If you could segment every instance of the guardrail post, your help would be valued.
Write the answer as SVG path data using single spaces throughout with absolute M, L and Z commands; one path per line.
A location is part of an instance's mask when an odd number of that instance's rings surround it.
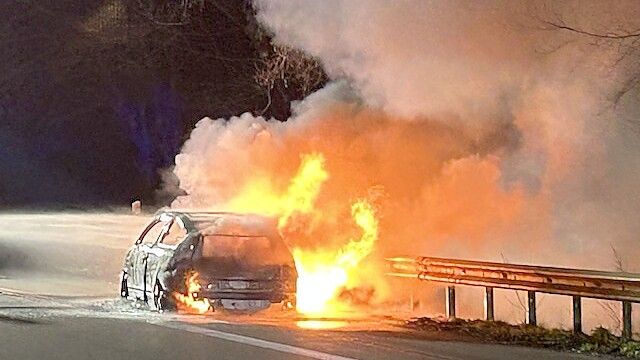
M 582 333 L 582 314 L 581 297 L 579 296 L 573 296 L 573 332 L 577 334 Z
M 527 323 L 530 325 L 537 325 L 536 312 L 536 295 L 535 291 L 528 291 L 527 314 Z
M 456 315 L 455 292 L 455 287 L 453 286 L 449 286 L 447 287 L 446 296 L 446 317 L 450 320 L 451 320 L 455 319 Z
M 623 324 L 622 337 L 625 339 L 632 339 L 632 303 L 628 301 L 622 301 L 622 308 L 623 318 L 622 320 Z
M 486 287 L 485 290 L 484 308 L 485 314 L 485 319 L 488 321 L 493 321 L 495 320 L 494 313 L 494 291 L 493 287 Z

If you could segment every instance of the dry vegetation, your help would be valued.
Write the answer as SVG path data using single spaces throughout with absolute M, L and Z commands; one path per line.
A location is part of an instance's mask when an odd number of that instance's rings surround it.
M 469 337 L 480 341 L 507 344 L 549 348 L 559 350 L 595 354 L 617 355 L 632 358 L 640 358 L 640 342 L 625 340 L 613 334 L 608 330 L 601 327 L 594 329 L 590 335 L 584 334 L 575 334 L 571 331 L 559 329 L 548 329 L 538 326 L 524 324 L 514 325 L 500 321 L 464 320 L 460 319 L 446 320 L 423 317 L 407 321 L 406 326 L 419 332 L 438 333 L 446 333 L 464 337 Z

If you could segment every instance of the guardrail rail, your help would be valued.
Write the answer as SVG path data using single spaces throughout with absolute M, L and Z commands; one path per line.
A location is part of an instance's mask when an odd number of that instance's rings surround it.
M 387 275 L 449 284 L 446 291 L 446 315 L 450 318 L 455 318 L 456 309 L 454 284 L 485 287 L 485 319 L 491 321 L 495 320 L 494 303 L 494 288 L 527 291 L 527 323 L 536 325 L 536 293 L 543 293 L 572 296 L 573 300 L 573 332 L 582 333 L 582 298 L 589 298 L 618 301 L 622 302 L 622 336 L 628 339 L 632 337 L 632 326 L 631 322 L 632 304 L 640 302 L 640 274 L 525 265 L 428 257 L 419 257 L 415 258 L 387 258 L 391 270 Z

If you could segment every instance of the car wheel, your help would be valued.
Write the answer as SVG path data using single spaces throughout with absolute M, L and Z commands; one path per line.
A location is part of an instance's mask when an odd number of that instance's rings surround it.
M 166 311 L 175 310 L 175 304 L 173 300 L 169 295 L 163 288 L 159 281 L 156 280 L 153 291 L 154 301 L 154 305 L 157 311 L 161 312 Z
M 128 282 L 127 284 L 128 278 L 128 274 L 123 270 L 120 275 L 120 296 L 126 299 L 129 295 Z

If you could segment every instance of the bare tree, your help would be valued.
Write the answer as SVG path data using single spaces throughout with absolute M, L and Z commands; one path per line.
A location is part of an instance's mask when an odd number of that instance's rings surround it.
M 528 300 L 523 297 L 526 296 L 526 292 L 522 292 L 517 290 L 514 292 L 517 302 L 517 303 L 513 301 L 509 298 L 506 299 L 512 306 L 522 312 L 523 316 L 523 322 L 526 323 L 528 318 L 528 311 L 529 307 L 528 304 Z M 544 298 L 544 293 L 536 299 L 536 308 L 540 307 Z M 502 259 L 503 263 L 508 264 L 510 263 L 503 253 L 501 251 L 500 255 Z
M 600 29 L 593 29 L 585 28 L 569 23 L 559 13 L 554 13 L 547 18 L 538 18 L 545 29 L 563 31 L 588 40 L 591 45 L 613 51 L 616 55 L 611 64 L 612 68 L 617 68 L 624 67 L 628 74 L 617 91 L 613 95 L 612 101 L 616 106 L 624 96 L 633 93 L 637 96 L 640 94 L 640 21 L 635 25 L 624 25 L 616 24 Z
M 598 301 L 599 306 L 604 310 L 607 315 L 611 320 L 613 322 L 615 331 L 621 331 L 622 326 L 621 311 L 621 306 L 619 302 L 605 301 Z M 614 262 L 614 270 L 621 272 L 626 272 L 626 268 L 623 260 L 621 256 L 613 244 L 610 244 L 610 249 L 611 249 Z
M 268 100 L 266 105 L 262 112 L 263 113 L 269 109 L 272 99 L 272 92 L 276 84 L 280 83 L 284 88 L 288 88 L 293 85 L 297 87 L 302 93 L 303 97 L 326 82 L 327 77 L 317 58 L 310 56 L 304 52 L 285 45 L 273 44 L 270 52 L 256 62 L 255 80 L 258 85 L 265 90 Z
M 159 25 L 166 26 L 175 26 L 186 25 L 190 23 L 195 13 L 203 13 L 205 6 L 205 0 L 181 0 L 177 1 L 167 0 L 137 0 L 135 4 L 139 14 L 151 21 Z

